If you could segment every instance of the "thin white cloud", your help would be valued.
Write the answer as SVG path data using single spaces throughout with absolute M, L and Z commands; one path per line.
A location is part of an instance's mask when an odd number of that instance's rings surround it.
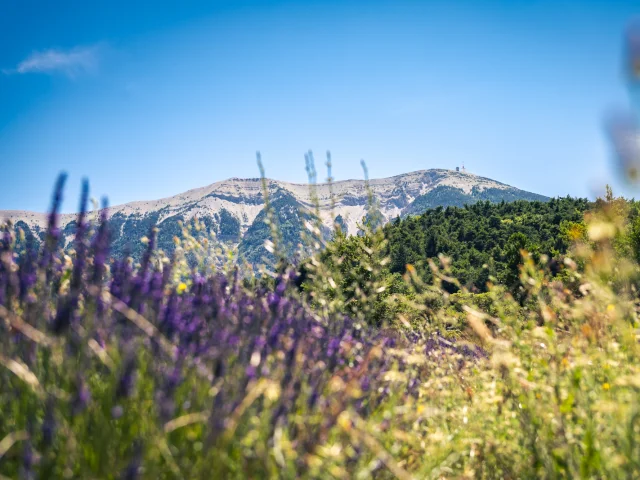
M 77 47 L 68 50 L 52 49 L 34 52 L 24 60 L 19 63 L 14 69 L 2 70 L 6 74 L 27 74 L 32 73 L 51 74 L 62 74 L 71 77 L 75 77 L 80 74 L 94 71 L 98 67 L 101 50 L 104 48 L 102 44 L 89 46 Z

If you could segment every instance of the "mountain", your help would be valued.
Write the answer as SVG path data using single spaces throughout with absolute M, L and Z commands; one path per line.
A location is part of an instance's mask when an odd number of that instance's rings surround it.
M 263 244 L 270 236 L 270 229 L 264 221 L 267 216 L 260 178 L 245 179 L 233 178 L 171 197 L 153 201 L 138 201 L 108 208 L 108 214 L 112 235 L 112 253 L 116 256 L 128 253 L 138 259 L 145 247 L 140 239 L 148 234 L 153 225 L 159 227 L 158 246 L 169 254 L 174 248 L 174 237 L 181 234 L 180 222 L 187 222 L 195 216 L 204 224 L 208 233 L 214 233 L 219 240 L 238 248 L 239 254 L 250 262 L 257 263 L 267 254 Z M 385 222 L 400 216 L 414 215 L 439 206 L 461 206 L 485 200 L 495 202 L 520 200 L 547 201 L 548 197 L 524 191 L 490 179 L 465 172 L 440 169 L 430 169 L 369 181 L 370 188 Z M 349 180 L 315 185 L 298 184 L 266 179 L 272 210 L 277 218 L 285 249 L 292 253 L 301 241 L 305 220 L 315 208 L 313 198 L 317 198 L 323 225 L 323 233 L 329 234 L 333 224 L 332 217 L 349 234 L 356 234 L 368 210 L 369 197 L 364 180 Z M 0 221 L 10 220 L 16 229 L 20 228 L 37 243 L 43 239 L 47 220 L 46 214 L 21 211 L 0 211 Z M 76 216 L 71 214 L 60 215 L 60 225 L 66 246 L 72 242 L 76 224 Z

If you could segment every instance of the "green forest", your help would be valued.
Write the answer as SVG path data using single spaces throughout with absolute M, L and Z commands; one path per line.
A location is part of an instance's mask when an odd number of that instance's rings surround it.
M 593 204 L 585 199 L 575 199 L 567 197 L 544 202 L 536 201 L 532 202 L 524 201 L 493 203 L 485 201 L 463 207 L 438 207 L 421 215 L 396 220 L 385 226 L 384 232 L 388 242 L 388 253 L 391 257 L 390 272 L 404 273 L 407 264 L 415 265 L 428 283 L 432 278 L 427 260 L 436 260 L 440 254 L 452 259 L 451 274 L 472 291 L 486 291 L 486 284 L 492 277 L 495 282 L 510 286 L 516 286 L 521 258 L 520 251 L 524 249 L 537 257 L 543 253 L 553 259 L 566 253 L 574 238 L 575 226 L 582 222 L 585 213 Z

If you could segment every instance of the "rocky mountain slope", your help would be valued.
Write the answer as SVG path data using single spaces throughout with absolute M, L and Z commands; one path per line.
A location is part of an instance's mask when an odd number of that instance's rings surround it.
M 197 216 L 210 233 L 214 233 L 220 240 L 237 247 L 241 256 L 252 262 L 259 262 L 265 253 L 264 242 L 269 236 L 269 229 L 264 222 L 266 216 L 261 178 L 246 179 L 232 178 L 171 197 L 153 201 L 138 201 L 108 208 L 108 212 L 112 234 L 112 251 L 115 256 L 128 253 L 138 259 L 145 246 L 139 241 L 155 225 L 159 227 L 158 246 L 169 253 L 174 249 L 173 237 L 180 234 L 180 222 L 185 222 Z M 468 173 L 441 169 L 430 169 L 370 181 L 370 187 L 385 222 L 400 216 L 417 214 L 438 206 L 460 206 L 483 200 L 494 202 L 521 200 L 536 200 L 547 201 L 547 197 L 524 191 L 493 180 Z M 296 184 L 267 179 L 270 199 L 280 227 L 286 248 L 292 252 L 300 241 L 306 212 L 314 209 L 314 193 L 318 200 L 322 221 L 328 233 L 331 229 L 334 217 L 347 233 L 356 234 L 360 224 L 368 209 L 368 194 L 363 180 L 351 180 L 315 185 L 315 194 L 307 184 Z M 0 211 L 0 221 L 10 220 L 16 228 L 20 228 L 37 242 L 43 238 L 46 227 L 46 214 L 21 211 Z M 66 243 L 72 241 L 75 224 L 75 215 L 65 214 L 59 219 Z

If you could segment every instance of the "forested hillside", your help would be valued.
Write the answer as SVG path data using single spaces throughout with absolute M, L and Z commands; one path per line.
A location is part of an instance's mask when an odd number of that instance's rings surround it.
M 425 280 L 431 281 L 431 272 L 428 266 L 428 259 L 436 259 L 441 253 L 452 260 L 452 275 L 472 290 L 485 291 L 487 281 L 493 276 L 499 282 L 512 287 L 518 280 L 518 267 L 521 262 L 520 250 L 524 249 L 536 255 L 545 254 L 554 257 L 566 252 L 571 243 L 575 225 L 582 222 L 584 213 L 593 205 L 586 199 L 561 198 L 543 202 L 522 201 L 494 203 L 486 201 L 463 207 L 439 207 L 428 211 L 421 215 L 393 221 L 383 229 L 388 240 L 388 253 L 391 258 L 390 271 L 403 273 L 407 264 L 415 265 Z

